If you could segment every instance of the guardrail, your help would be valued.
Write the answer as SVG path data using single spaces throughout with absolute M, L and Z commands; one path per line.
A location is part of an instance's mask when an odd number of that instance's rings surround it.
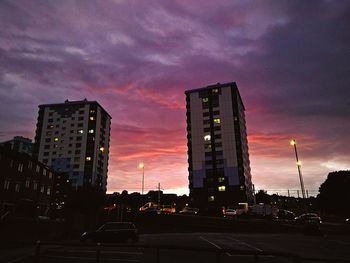
M 230 249 L 208 248 L 203 248 L 183 246 L 176 246 L 160 245 L 156 246 L 152 245 L 124 244 L 108 244 L 104 243 L 88 244 L 71 243 L 53 242 L 45 242 L 37 241 L 36 243 L 35 252 L 33 256 L 34 262 L 37 263 L 44 262 L 41 260 L 44 255 L 43 252 L 43 246 L 54 246 L 77 247 L 87 247 L 95 249 L 96 253 L 94 258 L 96 263 L 100 263 L 101 259 L 101 253 L 104 249 L 111 248 L 142 248 L 147 249 L 154 250 L 156 263 L 161 263 L 161 251 L 167 250 L 178 251 L 202 252 L 213 253 L 215 256 L 215 263 L 221 263 L 223 254 L 228 253 L 232 256 L 251 256 L 254 263 L 258 263 L 260 258 L 268 256 L 276 257 L 280 257 L 286 260 L 287 259 L 294 263 L 312 262 L 341 263 L 350 262 L 350 260 L 336 259 L 312 258 L 304 258 L 296 254 L 292 253 L 273 251 L 262 251 L 244 250 Z

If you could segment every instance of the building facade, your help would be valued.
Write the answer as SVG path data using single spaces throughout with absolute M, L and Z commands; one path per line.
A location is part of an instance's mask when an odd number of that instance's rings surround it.
M 187 132 L 190 198 L 194 206 L 205 209 L 234 206 L 241 202 L 253 203 L 253 187 L 251 178 L 250 163 L 249 159 L 245 117 L 245 109 L 237 87 L 236 83 L 232 83 L 218 84 L 198 89 L 185 91 L 186 98 Z
M 1 145 L 11 150 L 13 150 L 17 152 L 22 152 L 27 154 L 31 156 L 32 155 L 33 145 L 32 141 L 31 139 L 20 136 L 16 136 L 11 140 L 0 143 L 0 145 Z
M 79 187 L 90 185 L 96 186 L 105 191 L 107 186 L 107 178 L 109 154 L 110 137 L 111 117 L 102 107 L 97 101 L 87 101 L 86 99 L 81 101 L 65 101 L 64 103 L 39 105 L 39 110 L 33 154 L 40 161 L 58 172 L 68 175 L 70 181 L 72 186 Z
M 50 168 L 24 153 L 20 153 L 0 146 L 0 206 L 1 216 L 6 216 L 7 213 L 17 216 L 25 217 L 50 216 L 50 209 L 54 186 L 55 174 Z

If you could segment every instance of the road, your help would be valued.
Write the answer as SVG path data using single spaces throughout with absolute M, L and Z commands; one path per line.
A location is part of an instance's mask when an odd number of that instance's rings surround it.
M 329 258 L 346 259 L 350 261 L 350 237 L 346 236 L 305 236 L 301 234 L 248 234 L 226 233 L 170 233 L 168 234 L 148 234 L 140 235 L 140 241 L 137 245 L 156 246 L 176 246 L 189 247 L 201 249 L 231 249 L 255 252 L 278 251 L 295 253 L 305 258 Z M 41 247 L 41 262 L 96 262 L 96 246 L 83 246 L 77 241 L 68 246 L 64 244 L 44 246 Z M 156 250 L 154 249 L 139 247 L 107 247 L 101 246 L 100 262 L 129 262 L 141 263 L 156 262 Z M 216 262 L 217 256 L 214 252 L 205 252 L 178 250 L 161 250 L 159 254 L 160 262 L 189 262 L 193 263 L 198 262 Z M 15 254 L 15 248 L 8 249 L 2 248 L 0 251 L 0 262 L 13 263 L 19 263 L 32 262 L 31 254 L 35 251 L 34 247 L 21 248 Z M 229 252 L 220 254 L 221 262 L 254 262 L 252 256 L 244 255 L 237 256 Z M 264 256 L 259 258 L 259 262 L 292 262 L 291 259 L 269 256 Z

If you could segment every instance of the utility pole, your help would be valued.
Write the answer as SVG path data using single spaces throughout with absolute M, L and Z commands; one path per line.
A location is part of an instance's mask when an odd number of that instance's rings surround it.
M 160 183 L 158 183 L 158 207 L 160 210 Z

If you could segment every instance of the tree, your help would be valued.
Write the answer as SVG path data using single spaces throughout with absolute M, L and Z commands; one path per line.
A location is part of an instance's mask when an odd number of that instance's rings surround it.
M 260 190 L 256 193 L 255 197 L 256 199 L 256 203 L 260 203 L 269 204 L 271 203 L 271 195 L 267 194 L 267 191 L 261 190 Z
M 321 211 L 331 214 L 336 215 L 346 216 L 350 215 L 350 171 L 337 171 L 329 173 L 327 178 L 324 183 L 322 183 L 319 189 L 318 201 L 320 206 Z

